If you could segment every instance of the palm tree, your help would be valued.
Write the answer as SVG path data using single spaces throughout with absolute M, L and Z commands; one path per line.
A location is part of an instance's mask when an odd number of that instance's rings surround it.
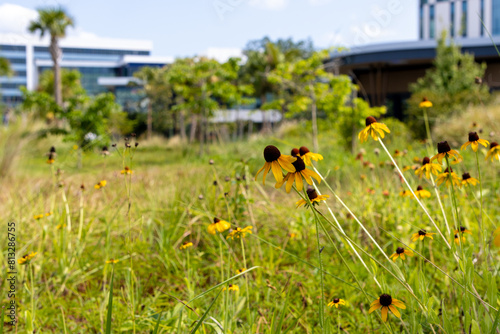
M 32 33 L 40 32 L 40 37 L 43 37 L 46 33 L 50 34 L 50 45 L 49 50 L 53 63 L 53 69 L 55 78 L 54 83 L 54 96 L 56 103 L 60 106 L 62 106 L 62 92 L 61 81 L 60 62 L 62 58 L 62 51 L 59 45 L 59 40 L 65 37 L 66 33 L 66 29 L 70 26 L 73 26 L 73 19 L 67 15 L 65 11 L 61 8 L 48 8 L 44 9 L 38 9 L 39 16 L 37 20 L 31 21 L 28 30 Z

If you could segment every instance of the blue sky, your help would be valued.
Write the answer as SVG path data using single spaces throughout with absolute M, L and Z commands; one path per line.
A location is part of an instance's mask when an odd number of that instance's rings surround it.
M 33 14 L 33 9 L 40 7 L 62 5 L 75 19 L 77 28 L 75 33 L 88 33 L 102 37 L 144 39 L 151 40 L 154 45 L 153 55 L 164 56 L 192 56 L 210 48 L 225 48 L 242 49 L 249 40 L 269 36 L 274 39 L 291 37 L 296 40 L 311 37 L 316 47 L 346 46 L 353 47 L 364 44 L 417 39 L 418 23 L 418 0 L 357 0 L 351 1 L 329 0 L 197 0 L 133 1 L 103 0 L 99 1 L 53 0 L 14 1 L 0 1 L 0 33 L 21 30 L 24 22 Z M 25 7 L 15 9 L 7 4 Z M 16 18 L 14 23 L 4 18 Z

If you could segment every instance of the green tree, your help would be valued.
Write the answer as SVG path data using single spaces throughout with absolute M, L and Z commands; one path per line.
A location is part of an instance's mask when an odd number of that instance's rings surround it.
M 370 114 L 377 116 L 385 111 L 385 108 L 369 108 L 369 104 L 355 96 L 357 88 L 351 81 L 349 77 L 344 75 L 335 75 L 325 70 L 323 61 L 328 58 L 329 53 L 326 49 L 312 54 L 309 58 L 280 64 L 269 76 L 269 81 L 278 84 L 284 94 L 272 104 L 272 108 L 287 110 L 287 117 L 306 113 L 310 114 L 312 129 L 313 148 L 316 153 L 319 149 L 318 136 L 318 110 L 322 111 L 327 119 L 339 128 L 346 143 L 351 142 L 358 125 L 359 119 Z
M 213 116 L 214 111 L 246 102 L 243 96 L 253 93 L 251 86 L 245 85 L 238 85 L 236 82 L 238 77 L 239 65 L 239 59 L 231 59 L 227 62 L 221 65 L 217 60 L 202 57 L 198 58 L 177 59 L 169 68 L 169 79 L 177 96 L 174 108 L 176 110 L 186 110 L 190 112 L 198 118 L 199 128 L 199 132 L 200 154 L 204 152 L 204 145 L 207 139 L 208 135 L 207 131 L 209 118 Z M 191 126 L 193 136 L 195 135 L 196 123 L 194 117 Z
M 173 94 L 173 90 L 167 75 L 167 67 L 160 68 L 156 67 L 144 67 L 133 75 L 142 81 L 143 90 L 147 99 L 147 140 L 151 139 L 153 130 L 153 112 L 160 113 L 168 111 L 172 102 Z
M 38 19 L 30 22 L 28 29 L 31 33 L 39 32 L 41 38 L 47 34 L 50 34 L 50 43 L 49 50 L 53 63 L 53 69 L 55 77 L 54 84 L 54 95 L 56 103 L 61 107 L 63 101 L 62 96 L 61 81 L 60 62 L 62 58 L 62 51 L 59 45 L 59 40 L 65 37 L 67 28 L 74 25 L 73 19 L 67 15 L 67 14 L 62 8 L 42 8 L 37 10 L 39 15 Z
M 62 97 L 62 102 L 66 101 L 71 98 L 78 95 L 85 94 L 85 91 L 81 84 L 81 73 L 77 70 L 62 69 L 61 73 L 62 91 L 61 89 Z M 53 96 L 54 96 L 54 72 L 50 70 L 42 72 L 39 78 L 39 81 L 37 89 L 40 92 L 44 92 Z
M 311 41 L 300 41 L 296 43 L 291 39 L 283 40 L 279 40 L 272 42 L 267 36 L 262 39 L 249 42 L 243 51 L 246 58 L 246 63 L 240 68 L 240 76 L 242 81 L 253 86 L 254 90 L 253 97 L 260 99 L 262 110 L 270 109 L 272 105 L 269 105 L 268 96 L 273 95 L 278 95 L 279 91 L 279 87 L 275 82 L 271 82 L 267 79 L 271 72 L 277 68 L 279 64 L 307 58 L 313 53 L 313 46 Z M 265 118 L 263 121 L 263 131 L 270 131 L 270 124 Z
M 436 57 L 433 63 L 433 67 L 427 71 L 424 77 L 418 79 L 417 82 L 410 86 L 410 90 L 412 94 L 409 100 L 408 113 L 413 124 L 412 128 L 415 134 L 423 138 L 425 134 L 425 129 L 422 115 L 422 111 L 419 107 L 419 103 L 426 97 L 433 103 L 433 107 L 426 112 L 429 114 L 431 125 L 437 117 L 446 117 L 451 113 L 463 111 L 468 104 L 477 104 L 488 100 L 489 97 L 488 86 L 479 84 L 477 78 L 482 78 L 487 65 L 475 63 L 473 54 L 462 53 L 460 47 L 455 44 L 451 39 L 448 43 L 445 31 L 438 41 L 436 52 Z
M 0 76 L 11 76 L 13 73 L 12 69 L 10 65 L 10 62 L 5 58 L 0 57 Z

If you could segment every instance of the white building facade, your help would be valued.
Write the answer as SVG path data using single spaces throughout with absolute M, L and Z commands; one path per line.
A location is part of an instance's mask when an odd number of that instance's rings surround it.
M 446 30 L 451 38 L 477 38 L 488 37 L 488 32 L 495 36 L 500 34 L 500 0 L 420 0 L 419 15 L 419 38 L 423 40 L 436 39 L 440 37 L 442 31 Z

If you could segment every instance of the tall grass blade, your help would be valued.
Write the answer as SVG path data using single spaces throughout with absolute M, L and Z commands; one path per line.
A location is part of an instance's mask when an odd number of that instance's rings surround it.
M 208 313 L 215 303 L 222 291 L 222 289 L 221 289 L 210 305 L 198 321 L 197 325 L 195 327 L 190 333 L 190 334 L 194 334 L 202 324 L 204 319 L 207 317 Z
M 106 324 L 106 328 L 105 333 L 107 334 L 111 334 L 112 311 L 113 293 L 114 270 L 114 268 L 113 267 L 110 285 L 109 297 L 108 304 L 108 308 Z

